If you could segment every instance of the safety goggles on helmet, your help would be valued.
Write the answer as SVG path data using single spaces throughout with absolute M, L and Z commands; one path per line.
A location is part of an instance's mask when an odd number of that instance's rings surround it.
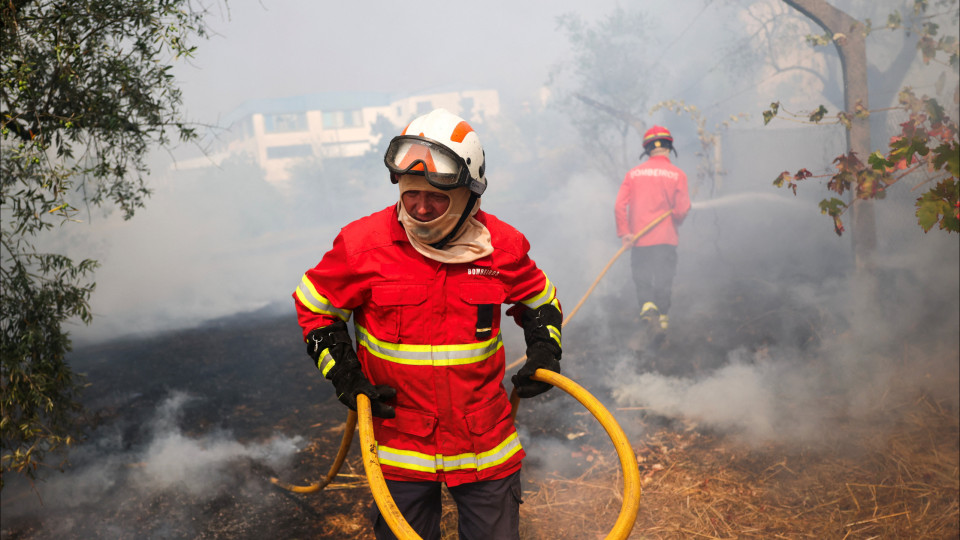
M 403 135 L 392 138 L 384 157 L 384 162 L 391 174 L 391 183 L 398 184 L 398 175 L 411 174 L 423 175 L 432 186 L 442 190 L 449 190 L 461 187 L 467 187 L 480 194 L 486 186 L 472 178 L 465 160 L 449 148 L 440 143 L 424 137 L 409 135 Z

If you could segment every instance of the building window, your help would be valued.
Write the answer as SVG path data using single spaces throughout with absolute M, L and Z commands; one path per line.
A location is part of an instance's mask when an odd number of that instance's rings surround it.
M 325 111 L 322 115 L 324 129 L 336 129 L 361 127 L 363 124 L 361 110 L 347 110 L 345 111 Z
M 308 157 L 313 155 L 312 146 L 308 144 L 300 144 L 298 145 L 270 146 L 266 148 L 267 154 L 267 159 L 276 159 L 289 158 Z
M 289 132 L 308 131 L 306 113 L 297 113 L 264 115 L 264 128 L 266 133 L 278 133 Z

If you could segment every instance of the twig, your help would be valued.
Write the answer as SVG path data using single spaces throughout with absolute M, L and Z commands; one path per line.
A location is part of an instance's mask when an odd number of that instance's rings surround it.
M 845 527 L 850 527 L 863 524 L 876 522 L 880 520 L 899 516 L 904 515 L 909 515 L 909 511 L 904 511 L 899 513 L 886 515 L 887 516 L 881 516 L 859 521 L 846 524 Z

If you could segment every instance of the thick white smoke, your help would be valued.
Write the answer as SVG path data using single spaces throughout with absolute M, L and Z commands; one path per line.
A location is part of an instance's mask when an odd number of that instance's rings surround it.
M 85 514 L 70 510 L 97 508 L 102 512 L 90 514 L 89 518 L 103 520 L 94 530 L 116 532 L 116 538 L 129 537 L 134 529 L 112 518 L 110 513 L 136 505 L 149 506 L 156 497 L 190 497 L 194 504 L 208 502 L 225 493 L 257 492 L 266 489 L 267 482 L 250 483 L 245 474 L 237 474 L 236 470 L 246 471 L 253 465 L 274 468 L 287 466 L 296 452 L 305 445 L 304 437 L 279 435 L 263 441 L 240 442 L 227 432 L 211 432 L 193 436 L 185 434 L 178 423 L 183 410 L 190 401 L 202 399 L 175 390 L 160 404 L 148 424 L 150 434 L 143 446 L 128 446 L 116 425 L 95 433 L 90 441 L 76 449 L 71 455 L 72 466 L 61 474 L 46 477 L 31 488 L 21 479 L 15 478 L 4 490 L 4 522 L 42 512 L 45 531 L 52 537 L 71 537 L 70 531 Z M 171 516 L 180 526 L 190 521 Z M 178 507 L 171 510 L 185 511 Z

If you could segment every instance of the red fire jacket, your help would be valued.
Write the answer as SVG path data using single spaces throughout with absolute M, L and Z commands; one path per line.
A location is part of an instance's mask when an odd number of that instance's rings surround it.
M 678 245 L 677 227 L 681 224 L 690 209 L 690 203 L 686 176 L 683 171 L 671 163 L 667 156 L 652 156 L 646 161 L 630 170 L 625 176 L 617 195 L 615 206 L 615 212 L 617 235 L 621 238 L 638 232 L 665 212 L 673 210 L 672 218 L 664 219 L 635 242 L 634 246 L 646 246 L 662 244 Z
M 305 337 L 311 330 L 354 317 L 358 356 L 366 376 L 374 384 L 387 384 L 397 389 L 395 419 L 374 418 L 374 430 L 383 473 L 387 479 L 444 481 L 449 487 L 469 482 L 502 478 L 518 470 L 525 455 L 510 417 L 510 401 L 502 383 L 506 359 L 500 332 L 501 304 L 521 302 L 531 309 L 551 302 L 559 308 L 555 288 L 528 255 L 529 243 L 517 229 L 480 210 L 474 217 L 489 229 L 494 247 L 493 254 L 466 264 L 443 264 L 420 255 L 409 242 L 393 206 L 346 225 L 317 266 L 305 273 L 294 295 L 299 322 Z M 320 366 L 325 375 L 332 363 L 321 357 Z

